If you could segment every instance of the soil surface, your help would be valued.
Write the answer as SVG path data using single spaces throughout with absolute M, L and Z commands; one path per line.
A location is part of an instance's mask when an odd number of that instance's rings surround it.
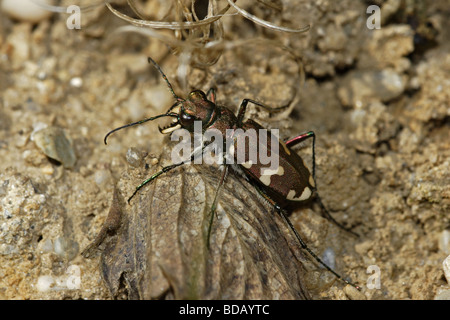
M 169 137 L 160 134 L 156 122 L 118 131 L 104 144 L 104 134 L 119 126 L 165 112 L 175 102 L 165 83 L 147 60 L 149 56 L 159 63 L 179 96 L 184 98 L 191 89 L 217 88 L 217 102 L 235 111 L 245 97 L 274 107 L 287 106 L 286 110 L 273 115 L 249 105 L 248 116 L 269 128 L 278 128 L 283 140 L 311 130 L 316 134 L 315 152 L 318 195 L 335 219 L 360 235 L 355 237 L 323 217 L 316 201 L 291 211 L 290 219 L 310 248 L 340 274 L 363 288 L 361 292 L 353 291 L 312 260 L 304 262 L 304 281 L 313 299 L 450 299 L 450 287 L 445 278 L 442 262 L 450 253 L 450 120 L 450 16 L 448 1 L 354 1 L 273 0 L 269 1 L 237 1 L 239 5 L 261 19 L 290 28 L 311 27 L 306 33 L 289 33 L 272 30 L 254 23 L 237 14 L 223 16 L 210 38 L 218 37 L 220 44 L 212 49 L 200 49 L 192 45 L 201 32 L 186 34 L 175 42 L 173 30 L 160 31 L 166 40 L 156 39 L 154 34 L 118 31 L 121 26 L 130 26 L 103 6 L 81 12 L 81 29 L 70 29 L 67 25 L 70 14 L 56 13 L 37 23 L 14 19 L 0 10 L 0 299 L 112 299 L 111 295 L 100 274 L 100 256 L 85 260 L 79 253 L 94 240 L 106 218 L 113 199 L 114 186 L 123 174 L 138 166 L 132 161 L 144 161 L 152 171 Z M 151 1 L 141 9 L 153 21 L 176 21 L 168 1 Z M 371 3 L 381 8 L 380 29 L 369 28 L 376 18 L 366 11 Z M 295 148 L 311 168 L 311 140 Z M 119 11 L 133 15 L 126 3 L 113 6 Z M 129 185 L 124 189 L 131 190 L 137 185 Z M 227 1 L 218 1 L 222 9 Z

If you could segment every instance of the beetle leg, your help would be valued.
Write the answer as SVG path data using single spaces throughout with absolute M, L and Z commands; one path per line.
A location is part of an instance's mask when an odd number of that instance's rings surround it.
M 215 105 L 216 101 L 216 92 L 215 88 L 211 88 L 207 91 L 206 96 L 207 94 L 207 99 L 214 103 Z
M 305 140 L 312 137 L 313 138 L 312 145 L 312 174 L 314 181 L 314 183 L 316 183 L 315 172 L 315 139 L 316 137 L 314 131 L 310 131 L 288 140 L 285 142 L 286 146 L 292 147 L 292 146 Z
M 302 134 L 296 137 L 290 139 L 286 141 L 285 142 L 287 146 L 292 146 L 305 140 L 309 138 L 313 137 L 313 141 L 315 142 L 315 134 L 313 131 L 309 131 L 307 132 Z
M 317 256 L 307 245 L 300 236 L 290 220 L 289 219 L 285 210 L 282 208 L 272 199 L 260 188 L 258 186 L 254 185 L 255 188 L 261 196 L 269 202 L 292 231 L 294 234 L 302 249 L 306 251 L 320 264 L 339 279 L 345 283 L 350 285 L 356 288 L 356 289 L 360 290 L 360 287 L 352 283 L 345 279 L 339 274 L 330 267 Z
M 360 236 L 350 229 L 345 227 L 334 219 L 322 202 L 321 198 L 317 191 L 317 186 L 315 174 L 315 139 L 316 137 L 313 131 L 310 131 L 288 140 L 285 142 L 286 146 L 292 147 L 292 146 L 305 140 L 312 137 L 313 138 L 312 143 L 312 176 L 315 184 L 316 194 L 316 198 L 320 207 L 326 218 L 332 222 L 337 226 L 342 229 L 358 237 Z
M 138 191 L 146 185 L 150 183 L 161 175 L 169 171 L 187 163 L 194 161 L 197 156 L 201 155 L 206 147 L 206 145 L 201 147 L 201 152 L 198 151 L 198 149 L 193 151 L 190 156 L 188 160 L 183 161 L 179 163 L 174 164 L 164 167 L 158 172 L 154 174 L 149 178 L 145 180 L 139 185 L 138 185 L 133 193 L 128 199 L 128 203 L 130 203 L 131 199 L 135 196 Z
M 347 232 L 359 238 L 359 234 L 351 230 L 351 228 L 348 228 L 344 226 L 333 218 L 333 216 L 332 216 L 324 205 L 321 198 L 317 192 L 316 195 L 316 199 L 320 207 L 326 218 L 332 222 L 337 226 Z
M 353 283 L 345 279 L 339 274 L 330 267 L 317 256 L 306 244 L 302 239 L 291 222 L 286 215 L 284 210 L 279 207 L 275 207 L 277 210 L 279 214 L 288 225 L 289 227 L 293 232 L 298 241 L 303 249 L 307 251 L 315 260 L 323 266 L 330 272 L 343 282 L 354 287 L 360 291 L 360 287 Z

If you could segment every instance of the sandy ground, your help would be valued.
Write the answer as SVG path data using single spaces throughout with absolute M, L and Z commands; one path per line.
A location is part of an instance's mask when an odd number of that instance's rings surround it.
M 449 288 L 441 262 L 450 254 L 449 203 L 450 195 L 449 146 L 450 84 L 450 15 L 447 1 L 375 1 L 382 9 L 381 30 L 367 28 L 367 1 L 339 1 L 279 0 L 274 9 L 257 4 L 252 13 L 277 24 L 297 28 L 310 23 L 311 29 L 303 34 L 289 34 L 265 29 L 235 14 L 223 18 L 225 43 L 238 44 L 220 52 L 207 53 L 206 58 L 218 58 L 217 63 L 205 69 L 189 68 L 185 78 L 179 68 L 183 55 L 173 54 L 163 42 L 135 33 L 112 33 L 120 26 L 127 25 L 103 7 L 82 14 L 81 30 L 69 30 L 66 25 L 67 14 L 56 14 L 36 24 L 14 20 L 0 11 L 0 299 L 111 299 L 110 293 L 100 277 L 99 258 L 85 259 L 79 254 L 95 237 L 106 218 L 112 199 L 114 184 L 132 165 L 128 148 L 149 154 L 144 160 L 153 167 L 167 139 L 160 135 L 156 123 L 117 132 L 105 146 L 103 142 L 104 135 L 115 127 L 163 112 L 174 102 L 159 74 L 147 62 L 148 55 L 160 63 L 180 96 L 195 88 L 205 90 L 217 86 L 217 102 L 236 110 L 243 98 L 252 98 L 272 106 L 284 106 L 296 97 L 288 111 L 272 118 L 255 108 L 250 108 L 249 116 L 272 128 L 279 128 L 283 139 L 312 129 L 316 134 L 317 186 L 323 202 L 336 219 L 360 235 L 356 238 L 321 217 L 319 207 L 313 204 L 293 211 L 291 220 L 310 247 L 341 274 L 362 286 L 362 296 L 343 289 L 344 285 L 319 266 L 307 262 L 304 278 L 313 299 L 450 299 Z M 302 58 L 305 74 L 304 83 L 296 62 L 280 43 Z M 306 143 L 298 151 L 310 166 L 310 144 Z M 149 8 L 167 10 L 157 0 Z

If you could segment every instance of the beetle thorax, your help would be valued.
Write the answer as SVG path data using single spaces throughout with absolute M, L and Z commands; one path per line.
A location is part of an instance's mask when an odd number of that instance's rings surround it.
M 210 125 L 214 120 L 216 116 L 216 112 L 217 106 L 212 102 L 207 99 L 205 93 L 199 90 L 195 90 L 190 93 L 187 99 L 180 103 L 181 105 L 179 112 L 179 122 L 182 127 L 192 132 L 194 128 L 193 125 L 194 121 L 201 121 L 204 129 L 210 126 Z

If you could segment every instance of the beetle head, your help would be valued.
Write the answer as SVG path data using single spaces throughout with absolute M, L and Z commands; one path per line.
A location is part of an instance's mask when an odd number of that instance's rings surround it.
M 207 99 L 206 94 L 200 90 L 195 90 L 190 92 L 187 99 L 177 99 L 177 102 L 169 109 L 167 113 L 177 113 L 178 117 L 174 119 L 172 123 L 164 128 L 160 128 L 160 133 L 170 133 L 180 128 L 183 128 L 191 132 L 194 132 L 194 121 L 202 121 L 202 129 L 205 130 L 215 118 L 216 114 L 216 105 Z

